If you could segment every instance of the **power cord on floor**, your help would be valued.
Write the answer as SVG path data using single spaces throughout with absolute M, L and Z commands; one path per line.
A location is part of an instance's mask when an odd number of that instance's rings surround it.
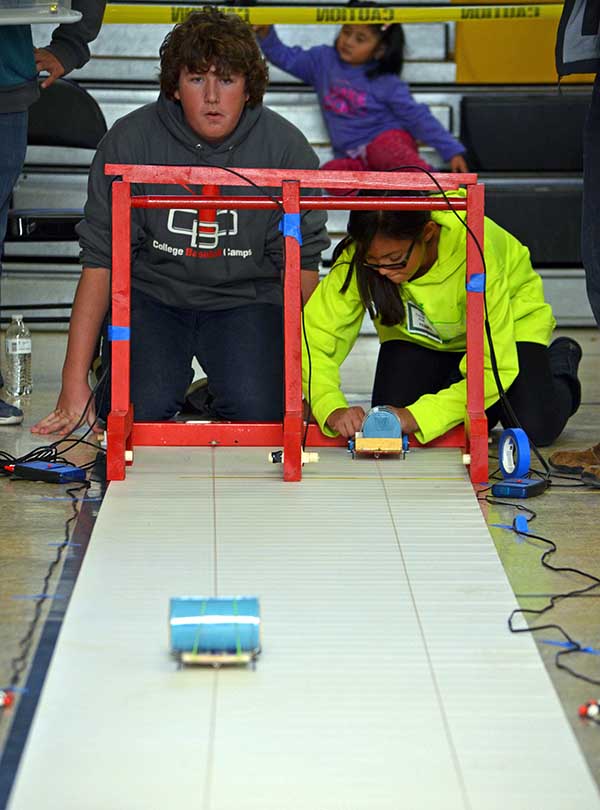
M 567 656 L 579 652 L 584 652 L 585 648 L 571 636 L 561 625 L 554 623 L 533 627 L 514 627 L 514 620 L 517 615 L 525 616 L 529 615 L 538 617 L 546 614 L 554 608 L 557 602 L 579 597 L 587 594 L 600 585 L 600 578 L 594 575 L 571 566 L 554 566 L 547 561 L 549 557 L 559 551 L 555 541 L 529 531 L 529 523 L 537 518 L 537 512 L 521 504 L 494 499 L 489 496 L 477 499 L 494 505 L 509 506 L 523 513 L 529 514 L 529 518 L 519 520 L 519 516 L 515 517 L 509 529 L 519 536 L 545 543 L 548 547 L 543 553 L 540 559 L 541 565 L 548 570 L 559 573 L 573 573 L 592 581 L 591 585 L 564 593 L 551 596 L 547 605 L 540 609 L 532 609 L 518 608 L 512 611 L 508 619 L 508 626 L 511 633 L 534 633 L 544 630 L 555 630 L 560 633 L 567 643 L 567 647 L 558 651 L 555 655 L 555 666 L 576 678 L 595 685 L 600 685 L 600 678 L 593 678 L 576 671 L 564 663 L 563 659 Z
M 581 478 L 567 475 L 552 471 L 548 472 L 537 470 L 534 468 L 530 468 L 528 473 L 548 482 L 548 486 L 554 488 L 584 488 L 589 489 L 586 484 L 581 481 Z M 501 468 L 497 468 L 488 478 L 497 478 Z M 555 479 L 561 479 L 573 482 L 569 484 L 560 484 L 555 482 Z M 489 458 L 495 461 L 499 460 L 497 456 L 490 454 Z M 479 490 L 481 492 L 486 491 L 492 487 L 486 487 Z
M 84 445 L 92 447 L 102 454 L 106 451 L 93 442 L 87 441 L 86 437 L 92 432 L 94 426 L 98 420 L 98 416 L 80 437 L 73 437 L 74 432 L 80 428 L 85 421 L 87 413 L 98 390 L 106 378 L 109 371 L 105 370 L 98 379 L 92 390 L 81 414 L 73 428 L 64 436 L 57 440 L 46 445 L 39 445 L 21 456 L 17 456 L 0 449 L 0 474 L 11 475 L 14 470 L 10 469 L 17 464 L 40 461 L 51 463 L 59 462 L 65 465 L 73 467 L 77 466 L 85 470 L 90 469 L 94 466 L 95 461 L 82 465 L 76 465 L 63 455 L 78 445 Z M 100 409 L 106 395 L 106 385 L 102 390 L 99 405 Z
M 43 580 L 40 593 L 33 595 L 34 604 L 34 613 L 25 633 L 18 642 L 19 653 L 12 659 L 10 664 L 11 670 L 8 684 L 0 690 L 0 719 L 5 709 L 13 705 L 15 692 L 20 691 L 19 686 L 27 666 L 37 627 L 42 614 L 42 608 L 46 600 L 54 598 L 49 592 L 50 584 L 54 573 L 61 561 L 65 550 L 70 544 L 71 525 L 77 518 L 79 513 L 77 507 L 79 499 L 77 496 L 82 490 L 86 493 L 90 486 L 90 481 L 85 481 L 73 487 L 69 487 L 66 491 L 71 498 L 72 514 L 65 523 L 63 540 L 56 549 L 56 555 L 49 565 Z

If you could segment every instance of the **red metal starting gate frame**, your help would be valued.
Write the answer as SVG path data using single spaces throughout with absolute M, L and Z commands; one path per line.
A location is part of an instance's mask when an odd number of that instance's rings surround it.
M 447 210 L 444 198 L 387 196 L 303 196 L 301 189 L 327 188 L 344 190 L 375 189 L 386 191 L 449 191 L 466 186 L 466 198 L 452 198 L 453 209 L 465 210 L 468 226 L 483 249 L 484 190 L 474 174 L 434 174 L 439 186 L 422 173 L 332 172 L 313 170 L 233 169 L 240 175 L 219 168 L 108 164 L 104 173 L 119 178 L 112 183 L 112 243 L 111 408 L 107 422 L 107 480 L 124 480 L 126 466 L 132 464 L 134 446 L 260 446 L 283 449 L 283 476 L 285 481 L 301 481 L 302 469 L 301 455 L 304 430 L 301 383 L 301 327 L 300 244 L 294 235 L 285 234 L 284 312 L 284 415 L 282 423 L 135 423 L 130 391 L 131 208 L 172 208 L 198 210 L 201 222 L 215 221 L 217 209 L 273 209 L 281 205 L 285 214 L 297 214 L 306 209 L 372 209 Z M 467 312 L 467 409 L 464 427 L 458 426 L 429 445 L 463 447 L 472 483 L 488 481 L 488 447 L 483 385 L 484 303 L 481 284 L 469 284 L 473 276 L 485 272 L 474 240 L 468 236 L 466 254 Z M 201 186 L 201 194 L 132 196 L 131 184 Z M 344 446 L 345 440 L 325 437 L 316 424 L 308 425 L 306 447 Z M 240 187 L 254 185 L 267 189 L 273 198 L 264 193 L 251 196 L 220 194 L 219 186 Z

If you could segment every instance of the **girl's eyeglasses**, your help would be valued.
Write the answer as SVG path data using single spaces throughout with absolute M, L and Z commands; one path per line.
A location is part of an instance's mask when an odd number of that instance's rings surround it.
M 363 266 L 369 270 L 378 271 L 381 269 L 386 270 L 397 270 L 404 269 L 407 265 L 410 259 L 414 247 L 419 237 L 415 237 L 412 241 L 404 257 L 401 261 L 395 263 L 377 264 L 372 264 L 365 261 L 362 262 Z

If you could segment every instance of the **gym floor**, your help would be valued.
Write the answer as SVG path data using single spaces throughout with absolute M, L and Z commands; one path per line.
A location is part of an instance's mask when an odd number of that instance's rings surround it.
M 11 683 L 12 661 L 20 653 L 19 643 L 28 631 L 34 610 L 34 601 L 15 597 L 40 593 L 48 568 L 56 556 L 57 545 L 64 537 L 66 521 L 74 514 L 67 486 L 0 479 L 0 546 L 1 592 L 0 631 L 0 689 Z M 559 551 L 551 559 L 553 565 L 574 567 L 600 577 L 597 519 L 600 489 L 570 486 L 568 481 L 555 479 L 555 485 L 542 496 L 525 503 L 538 514 L 530 530 L 556 543 Z M 564 710 L 596 781 L 600 784 L 600 725 L 579 719 L 577 708 L 588 700 L 600 698 L 600 660 L 595 654 L 579 653 L 563 659 L 572 669 L 598 682 L 598 687 L 556 668 L 554 658 L 560 648 L 548 642 L 565 640 L 553 629 L 539 633 L 538 649 L 563 704 Z M 551 596 L 587 586 L 591 581 L 574 573 L 553 573 L 541 567 L 539 558 L 548 545 L 532 539 L 521 543 L 515 534 L 503 528 L 490 528 L 496 547 L 521 607 L 538 609 L 546 605 Z M 18 457 L 43 442 L 29 432 L 29 426 L 51 410 L 55 402 L 65 341 L 65 334 L 34 332 L 34 392 L 29 401 L 21 403 L 26 415 L 23 426 L 0 426 L 0 449 Z M 600 382 L 597 374 L 600 350 L 600 332 L 590 329 L 558 330 L 575 338 L 584 347 L 580 373 L 584 394 L 580 409 L 554 447 L 543 450 L 546 457 L 556 448 L 584 448 L 599 442 Z M 584 647 L 599 649 L 600 589 L 580 598 L 563 600 L 537 624 L 559 624 Z M 343 368 L 343 387 L 353 402 L 367 403 L 379 344 L 375 337 L 362 337 Z M 23 735 L 23 728 L 10 729 L 18 705 L 0 712 L 0 751 L 18 735 Z M 481 504 L 488 523 L 510 524 L 515 514 L 513 507 Z M 56 611 L 49 600 L 45 602 L 27 659 L 31 663 L 45 621 L 51 610 L 56 621 Z M 101 485 L 93 483 L 85 528 L 79 523 L 79 534 L 86 533 L 100 502 Z M 64 563 L 81 553 L 75 547 L 66 549 L 45 590 L 54 593 Z M 95 458 L 95 448 L 80 446 L 69 452 L 69 458 L 80 465 Z M 494 444 L 490 449 L 490 473 L 496 468 Z M 27 679 L 27 668 L 20 680 L 21 687 Z

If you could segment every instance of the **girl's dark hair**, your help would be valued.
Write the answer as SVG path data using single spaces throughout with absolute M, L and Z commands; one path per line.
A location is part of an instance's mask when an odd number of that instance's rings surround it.
M 334 263 L 345 249 L 354 245 L 355 251 L 349 264 L 348 270 L 340 291 L 343 295 L 348 289 L 354 272 L 356 276 L 358 289 L 361 300 L 372 319 L 379 317 L 382 326 L 393 326 L 403 323 L 405 318 L 405 310 L 397 285 L 377 272 L 364 266 L 364 260 L 372 241 L 377 234 L 396 239 L 414 239 L 422 235 L 425 226 L 430 219 L 430 212 L 426 210 L 388 210 L 380 211 L 356 210 L 351 212 L 347 228 L 348 235 L 337 245 L 333 253 Z
M 400 23 L 387 25 L 383 24 L 371 24 L 367 26 L 380 36 L 380 43 L 384 50 L 383 56 L 376 60 L 376 64 L 366 72 L 367 78 L 372 79 L 387 73 L 400 74 L 403 68 L 405 43 L 404 31 Z M 377 6 L 372 0 L 349 0 L 348 6 L 361 7 Z
M 254 107 L 261 103 L 268 81 L 268 69 L 251 27 L 235 13 L 225 14 L 213 7 L 205 7 L 201 10 L 190 14 L 185 21 L 175 26 L 160 46 L 160 59 L 161 63 L 160 80 L 161 89 L 169 99 L 173 99 L 178 86 L 180 71 L 184 68 L 191 72 L 205 73 L 213 64 L 220 76 L 227 77 L 232 74 L 242 74 L 245 78 L 245 88 L 248 95 L 248 107 Z

